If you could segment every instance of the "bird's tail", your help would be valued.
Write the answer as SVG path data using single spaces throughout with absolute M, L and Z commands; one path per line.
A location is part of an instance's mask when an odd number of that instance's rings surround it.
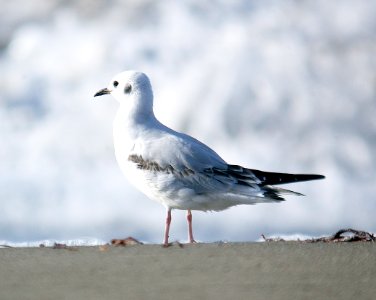
M 281 196 L 286 195 L 291 195 L 300 196 L 304 196 L 304 194 L 289 190 L 272 186 L 264 186 L 263 188 L 262 186 L 263 196 L 265 198 L 270 199 L 273 201 L 282 201 L 286 200 Z

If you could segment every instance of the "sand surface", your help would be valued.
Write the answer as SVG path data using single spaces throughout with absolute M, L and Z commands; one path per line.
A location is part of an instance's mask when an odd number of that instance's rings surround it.
M 158 245 L 141 245 L 122 247 L 109 246 L 105 249 L 97 247 L 80 247 L 73 250 L 45 248 L 20 248 L 0 249 L 0 299 L 165 299 L 347 299 L 376 299 L 376 243 L 325 243 L 307 244 L 292 242 L 273 242 L 271 243 L 230 243 L 185 245 L 180 248 L 177 244 L 166 249 Z

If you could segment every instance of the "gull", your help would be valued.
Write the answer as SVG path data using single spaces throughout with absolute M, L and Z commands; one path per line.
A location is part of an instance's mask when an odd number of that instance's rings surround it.
M 303 194 L 273 186 L 281 184 L 326 178 L 322 175 L 310 174 L 295 174 L 267 172 L 226 163 L 216 152 L 203 143 L 188 135 L 173 130 L 162 124 L 155 116 L 153 110 L 153 92 L 149 78 L 144 73 L 135 71 L 125 71 L 115 76 L 110 82 L 107 88 L 102 89 L 96 93 L 94 97 L 111 94 L 120 104 L 113 122 L 113 132 L 115 153 L 116 159 L 122 171 L 131 183 L 150 198 L 162 204 L 166 209 L 167 214 L 166 218 L 163 245 L 168 247 L 169 233 L 171 218 L 171 209 L 187 210 L 188 234 L 189 243 L 195 243 L 192 227 L 192 210 L 205 211 L 220 211 L 236 205 L 245 204 L 267 203 L 284 201 L 283 195 L 288 194 L 299 195 Z

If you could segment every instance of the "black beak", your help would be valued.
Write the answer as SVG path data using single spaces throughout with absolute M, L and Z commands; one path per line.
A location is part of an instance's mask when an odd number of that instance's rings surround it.
M 103 89 L 102 89 L 95 94 L 94 97 L 98 96 L 107 95 L 105 94 L 110 94 L 111 92 L 109 89 L 105 88 Z

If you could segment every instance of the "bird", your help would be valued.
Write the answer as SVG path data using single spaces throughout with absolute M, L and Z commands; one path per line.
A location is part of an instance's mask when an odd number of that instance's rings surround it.
M 248 168 L 233 164 L 229 164 L 208 146 L 196 139 L 186 134 L 178 132 L 162 124 L 156 117 L 153 110 L 153 90 L 148 76 L 142 72 L 130 70 L 122 72 L 114 76 L 107 87 L 100 90 L 93 96 L 96 97 L 110 94 L 120 103 L 113 122 L 113 134 L 115 155 L 120 168 L 130 182 L 149 198 L 162 204 L 166 210 L 165 228 L 163 242 L 163 246 L 169 247 L 169 233 L 171 221 L 171 210 L 187 210 L 188 236 L 189 243 L 196 243 L 193 235 L 192 222 L 192 211 L 221 211 L 230 207 L 244 204 L 269 203 L 284 201 L 283 195 L 303 195 L 297 192 L 277 187 L 275 185 L 326 178 L 317 174 L 296 174 L 268 172 Z

